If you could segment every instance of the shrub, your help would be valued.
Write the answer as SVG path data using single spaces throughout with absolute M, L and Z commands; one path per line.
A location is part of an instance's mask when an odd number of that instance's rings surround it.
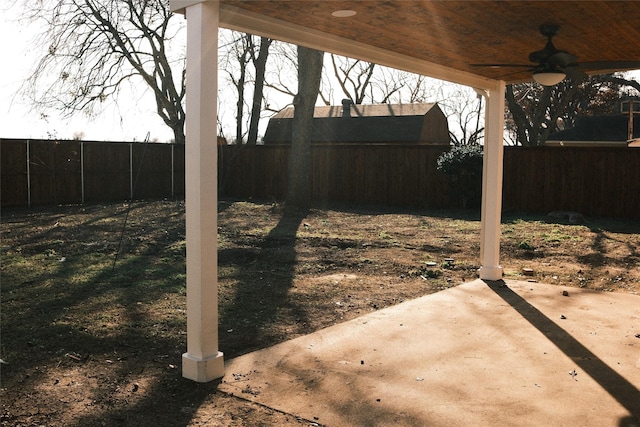
M 479 206 L 481 198 L 481 188 L 483 165 L 483 147 L 478 145 L 453 146 L 450 151 L 444 153 L 437 159 L 437 170 L 452 177 L 452 184 L 456 193 L 460 195 L 462 207 Z
M 463 146 L 453 146 L 450 151 L 444 153 L 437 159 L 437 170 L 446 174 L 457 176 L 474 176 L 481 177 L 483 166 L 483 148 L 478 145 L 467 145 Z

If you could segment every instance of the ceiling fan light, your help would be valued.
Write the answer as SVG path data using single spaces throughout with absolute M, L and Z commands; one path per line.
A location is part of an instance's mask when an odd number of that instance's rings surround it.
M 533 74 L 533 79 L 540 84 L 544 86 L 553 86 L 559 83 L 566 77 L 565 73 L 558 71 L 541 71 Z

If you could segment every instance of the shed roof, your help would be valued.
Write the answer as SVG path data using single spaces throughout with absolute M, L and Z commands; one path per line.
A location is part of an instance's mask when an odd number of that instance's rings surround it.
M 449 138 L 446 118 L 436 103 L 423 103 L 419 104 L 378 104 L 360 105 L 350 104 L 350 112 L 349 117 L 343 117 L 343 106 L 321 106 L 314 109 L 313 127 L 311 133 L 311 141 L 315 143 L 324 142 L 352 143 L 369 142 L 386 142 L 448 144 Z M 264 138 L 264 143 L 290 143 L 292 135 L 292 121 L 294 108 L 290 107 L 283 110 L 270 119 Z M 425 132 L 425 127 L 432 127 L 432 132 Z
M 434 108 L 440 109 L 436 103 L 414 103 L 410 104 L 350 104 L 350 115 L 353 117 L 379 117 L 402 116 L 423 116 Z M 342 117 L 343 106 L 319 106 L 314 108 L 314 118 L 331 118 Z M 271 119 L 289 118 L 293 118 L 294 108 L 288 107 L 274 115 Z

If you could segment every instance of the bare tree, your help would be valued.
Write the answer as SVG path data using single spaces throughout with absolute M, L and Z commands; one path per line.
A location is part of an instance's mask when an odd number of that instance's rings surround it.
M 403 89 L 408 92 L 407 99 L 409 103 L 416 103 L 425 102 L 429 99 L 433 99 L 437 90 L 435 88 L 434 79 L 421 75 L 406 73 L 410 75 L 404 79 Z
M 263 100 L 264 85 L 266 70 L 266 66 L 269 53 L 269 49 L 272 42 L 271 38 L 261 37 L 257 55 L 256 54 L 256 48 L 252 38 L 250 40 L 253 45 L 251 52 L 251 57 L 255 70 L 255 78 L 253 98 L 247 143 L 253 145 L 257 143 L 259 121 L 261 117 L 261 113 Z
M 369 98 L 372 102 L 379 103 L 402 103 L 402 90 L 408 85 L 410 80 L 416 76 L 410 73 L 387 67 L 383 67 L 379 66 L 370 82 L 369 89 Z
M 251 42 L 252 35 L 248 34 L 241 34 L 233 46 L 234 57 L 237 68 L 227 69 L 227 73 L 237 92 L 238 96 L 236 104 L 236 131 L 235 140 L 236 144 L 242 144 L 244 139 L 243 129 L 244 119 L 245 91 L 245 87 L 247 79 L 248 67 L 251 55 L 251 50 L 253 46 Z
M 399 94 L 395 99 L 394 97 L 406 84 L 405 80 L 409 74 L 392 68 L 384 67 L 371 63 L 340 56 L 330 54 L 333 74 L 332 80 L 338 84 L 344 96 L 356 104 L 369 103 L 389 103 L 399 99 Z
M 447 90 L 443 92 L 442 98 L 438 99 L 437 101 L 448 119 L 450 141 L 454 146 L 477 145 L 483 140 L 484 134 L 484 114 L 483 97 L 470 88 L 451 84 L 444 84 Z
M 68 117 L 79 111 L 88 113 L 108 102 L 117 103 L 117 97 L 124 83 L 130 81 L 133 86 L 136 78 L 141 78 L 144 83 L 154 94 L 157 112 L 164 122 L 173 130 L 176 142 L 185 143 L 184 129 L 185 115 L 182 103 L 185 91 L 184 51 L 174 52 L 168 46 L 182 26 L 173 21 L 167 0 L 34 0 L 24 2 L 25 18 L 42 24 L 43 31 L 38 38 L 38 43 L 43 49 L 43 55 L 32 73 L 23 86 L 23 91 L 29 95 L 36 109 L 45 110 L 49 108 L 56 109 Z
M 265 83 L 265 87 L 272 91 L 277 95 L 290 100 L 293 100 L 297 92 L 298 59 L 297 46 L 288 43 L 280 42 L 273 42 L 273 48 L 270 53 L 270 57 L 273 58 L 266 72 Z M 278 112 L 280 107 L 269 104 L 265 106 L 268 111 Z
M 508 110 L 506 117 L 506 126 L 509 136 L 510 142 L 515 145 L 532 146 L 544 144 L 550 134 L 558 130 L 558 124 L 562 123 L 567 127 L 573 126 L 578 115 L 611 114 L 624 87 L 640 92 L 640 82 L 624 78 L 624 74 L 612 74 L 595 76 L 581 80 L 574 80 L 568 79 L 553 87 L 545 87 L 532 83 L 506 86 L 506 98 Z
M 334 76 L 346 97 L 356 104 L 362 104 L 366 96 L 376 64 L 330 54 Z
M 270 48 L 274 40 L 264 37 L 259 38 L 250 34 L 226 30 L 220 30 L 219 68 L 226 79 L 221 81 L 220 92 L 219 115 L 224 115 L 229 106 L 229 96 L 231 87 L 237 93 L 234 104 L 235 118 L 235 136 L 234 141 L 239 144 L 255 145 L 258 141 L 259 125 L 265 111 L 270 111 L 270 107 L 265 89 L 269 89 L 270 85 L 266 81 L 268 71 L 270 77 L 275 74 L 269 70 L 280 65 L 276 62 L 270 60 L 271 53 Z M 224 132 L 222 123 L 220 132 Z

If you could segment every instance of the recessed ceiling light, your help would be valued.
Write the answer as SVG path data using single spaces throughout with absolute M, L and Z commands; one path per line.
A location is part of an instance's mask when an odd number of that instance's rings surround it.
M 337 10 L 333 12 L 332 11 L 332 16 L 342 18 L 347 17 L 351 17 L 357 14 L 357 12 L 353 10 Z

